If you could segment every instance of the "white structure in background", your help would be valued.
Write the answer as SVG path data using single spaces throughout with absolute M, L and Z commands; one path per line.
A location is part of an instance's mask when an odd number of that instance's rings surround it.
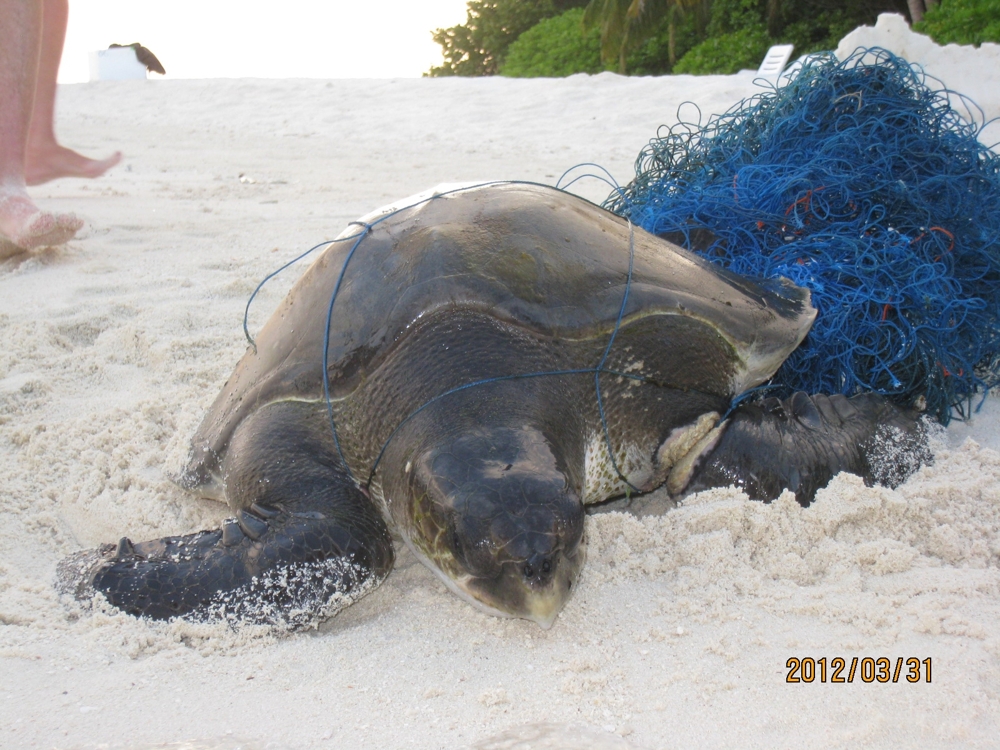
M 119 80 L 146 79 L 147 75 L 146 66 L 138 61 L 134 49 L 130 47 L 119 47 L 103 50 L 89 52 L 90 81 L 107 80 Z
M 756 74 L 756 78 L 762 78 L 772 83 L 776 83 L 780 75 L 784 69 L 794 49 L 794 45 L 788 44 L 783 45 L 777 45 L 770 47 Z
M 941 47 L 929 37 L 912 31 L 902 16 L 897 14 L 880 14 L 874 27 L 864 26 L 857 28 L 842 39 L 836 51 L 837 57 L 842 60 L 848 57 L 859 47 L 882 47 L 912 63 L 918 63 L 928 75 L 940 80 L 947 88 L 955 90 L 968 97 L 983 109 L 982 118 L 977 111 L 969 113 L 980 123 L 1000 117 L 1000 97 L 996 96 L 1000 88 L 1000 44 L 984 43 L 978 48 L 968 45 L 949 44 Z M 988 146 L 1000 142 L 1000 122 L 995 122 L 980 133 L 980 141 Z M 951 104 L 959 112 L 965 114 L 962 103 L 952 96 Z M 934 81 L 928 81 L 928 86 L 935 87 Z

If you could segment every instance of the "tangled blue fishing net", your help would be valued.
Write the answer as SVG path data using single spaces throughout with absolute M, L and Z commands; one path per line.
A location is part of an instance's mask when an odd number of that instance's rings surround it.
M 883 49 L 860 49 L 841 63 L 831 53 L 810 59 L 787 84 L 744 101 L 701 126 L 682 123 L 660 132 L 638 156 L 635 180 L 609 197 L 604 206 L 651 232 L 677 240 L 735 272 L 758 277 L 783 276 L 811 290 L 818 317 L 803 344 L 788 359 L 772 381 L 776 391 L 839 392 L 875 391 L 909 404 L 925 397 L 928 411 L 946 425 L 953 414 L 968 418 L 973 397 L 1000 383 L 1000 157 L 977 140 L 980 126 L 958 114 L 952 101 L 973 111 L 975 105 L 954 93 L 931 89 L 921 70 Z

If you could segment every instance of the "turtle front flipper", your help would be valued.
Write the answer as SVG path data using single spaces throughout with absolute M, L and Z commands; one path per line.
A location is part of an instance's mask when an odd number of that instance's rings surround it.
M 236 429 L 222 466 L 227 498 L 237 512 L 217 530 L 133 544 L 127 540 L 70 557 L 60 565 L 60 580 L 80 599 L 99 591 L 115 606 L 131 614 L 159 619 L 185 615 L 200 619 L 219 618 L 302 626 L 328 618 L 382 581 L 392 567 L 394 552 L 388 529 L 372 502 L 355 486 L 336 453 L 328 428 L 315 404 L 284 402 L 259 409 Z
M 770 501 L 789 488 L 804 507 L 810 505 L 817 491 L 842 470 L 859 475 L 867 483 L 895 487 L 931 458 L 926 427 L 918 412 L 901 409 L 879 395 L 863 394 L 854 397 L 795 394 L 787 399 L 768 398 L 736 407 L 731 416 L 702 441 L 678 473 L 673 473 L 667 483 L 673 494 L 686 494 L 713 487 L 738 486 L 752 499 Z

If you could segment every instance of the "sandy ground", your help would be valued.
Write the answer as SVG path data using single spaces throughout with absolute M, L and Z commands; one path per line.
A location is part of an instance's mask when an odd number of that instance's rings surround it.
M 971 424 L 955 424 L 939 443 L 935 462 L 897 490 L 867 489 L 856 478 L 841 475 L 808 511 L 783 500 L 766 507 L 724 490 L 695 496 L 673 511 L 648 502 L 642 514 L 614 512 L 588 518 L 589 558 L 579 589 L 552 629 L 483 615 L 452 595 L 404 549 L 384 586 L 317 630 L 277 637 L 256 629 L 140 621 L 109 611 L 83 611 L 59 600 L 51 585 L 56 563 L 66 554 L 123 536 L 150 538 L 218 525 L 226 509 L 186 495 L 167 479 L 182 465 L 190 435 L 245 347 L 241 329 L 244 302 L 262 276 L 378 205 L 445 181 L 511 178 L 550 182 L 578 162 L 598 161 L 624 183 L 639 148 L 689 100 L 707 116 L 754 92 L 751 75 L 630 79 L 604 74 L 559 80 L 161 81 L 74 85 L 60 88 L 60 131 L 65 143 L 92 155 L 123 150 L 124 163 L 98 182 L 65 181 L 33 191 L 42 206 L 81 213 L 89 227 L 69 245 L 0 263 L 0 746 L 7 748 L 404 748 L 525 747 L 704 748 L 745 747 L 996 748 L 1000 722 L 1000 399 L 990 398 Z M 786 683 L 788 657 L 931 658 L 932 681 L 870 682 L 793 684 Z M 292 269 L 267 286 L 250 313 L 251 330 L 260 327 L 299 273 Z M 968 66 L 964 73 L 973 80 L 1000 75 L 1000 67 Z M 582 192 L 601 198 L 607 189 L 595 183 Z M 986 99 L 987 114 L 1000 115 L 1000 101 Z

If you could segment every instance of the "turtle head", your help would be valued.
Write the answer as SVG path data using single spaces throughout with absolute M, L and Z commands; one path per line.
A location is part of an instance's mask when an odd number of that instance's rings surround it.
M 424 452 L 410 474 L 409 541 L 452 590 L 490 613 L 529 619 L 548 629 L 563 606 L 577 578 L 584 557 L 581 544 L 585 516 L 579 495 L 574 492 L 548 440 L 539 431 L 529 428 L 482 428 L 463 433 Z

